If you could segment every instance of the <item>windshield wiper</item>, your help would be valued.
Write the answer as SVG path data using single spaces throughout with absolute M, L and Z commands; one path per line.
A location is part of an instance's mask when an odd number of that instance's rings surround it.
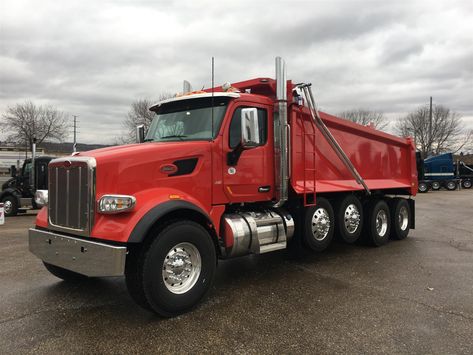
M 185 135 L 170 135 L 166 136 L 160 137 L 161 139 L 174 138 L 180 138 L 178 139 L 183 140 L 182 138 L 188 137 Z

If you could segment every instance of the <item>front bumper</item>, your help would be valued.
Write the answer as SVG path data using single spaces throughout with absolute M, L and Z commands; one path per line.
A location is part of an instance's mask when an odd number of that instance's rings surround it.
M 124 274 L 126 255 L 127 251 L 126 247 L 120 246 L 114 246 L 102 243 L 94 242 L 36 229 L 32 228 L 29 231 L 29 250 L 35 255 L 45 262 L 75 272 L 91 277 L 120 276 Z

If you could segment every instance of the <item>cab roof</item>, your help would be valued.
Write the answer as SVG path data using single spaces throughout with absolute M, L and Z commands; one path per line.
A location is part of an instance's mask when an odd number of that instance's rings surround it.
M 232 92 L 218 92 L 210 93 L 204 92 L 206 93 L 191 93 L 167 99 L 160 101 L 149 108 L 149 110 L 153 111 L 155 110 L 162 105 L 171 102 L 181 101 L 186 100 L 203 98 L 220 97 L 240 98 L 240 93 Z

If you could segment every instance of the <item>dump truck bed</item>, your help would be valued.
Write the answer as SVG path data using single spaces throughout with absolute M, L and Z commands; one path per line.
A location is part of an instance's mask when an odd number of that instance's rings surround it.
M 368 126 L 364 126 L 321 112 L 321 118 L 361 176 L 370 190 L 392 190 L 396 192 L 401 191 L 415 196 L 417 189 L 417 174 L 414 143 L 410 138 L 402 138 L 385 133 Z M 365 189 L 354 178 L 314 123 L 308 109 L 297 105 L 291 105 L 289 109 L 289 120 L 291 128 L 291 155 L 290 168 L 291 185 L 297 194 L 354 191 Z

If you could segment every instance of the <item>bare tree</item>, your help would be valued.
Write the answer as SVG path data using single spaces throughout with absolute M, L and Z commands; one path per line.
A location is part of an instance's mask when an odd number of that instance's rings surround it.
M 441 105 L 434 105 L 432 112 L 432 122 L 430 125 L 430 110 L 428 106 L 423 106 L 399 120 L 396 128 L 397 132 L 403 136 L 409 136 L 414 137 L 417 147 L 424 157 L 433 154 L 438 154 L 449 151 L 455 153 L 472 144 L 473 131 L 464 129 L 462 120 L 460 115 Z
M 7 108 L 6 112 L 2 116 L 3 130 L 7 135 L 7 141 L 19 143 L 25 145 L 27 144 L 31 148 L 35 137 L 38 145 L 45 141 L 53 140 L 62 141 L 67 135 L 67 123 L 63 112 L 59 111 L 54 107 L 50 106 L 36 106 L 32 101 L 27 102 L 13 106 Z
M 132 103 L 129 112 L 128 112 L 123 124 L 126 131 L 126 134 L 122 137 L 117 138 L 117 143 L 121 143 L 121 144 L 134 142 L 136 137 L 136 126 L 143 124 L 144 126 L 145 132 L 147 132 L 152 121 L 154 116 L 154 112 L 150 111 L 149 108 L 158 101 L 164 100 L 173 96 L 173 95 L 166 93 L 159 95 L 159 99 L 154 101 L 147 99 L 139 99 L 133 102 Z
M 383 130 L 388 127 L 388 123 L 383 113 L 381 112 L 370 110 L 359 108 L 361 109 L 353 109 L 341 112 L 339 116 L 353 122 L 364 125 L 373 124 L 376 129 Z

